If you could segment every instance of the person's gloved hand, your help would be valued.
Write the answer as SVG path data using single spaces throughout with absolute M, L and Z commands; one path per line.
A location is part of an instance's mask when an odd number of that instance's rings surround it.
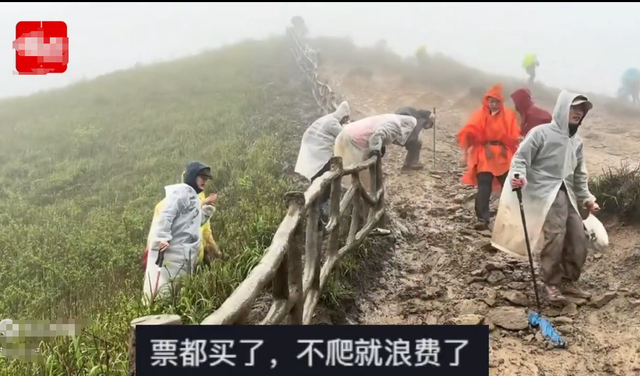
M 520 178 L 513 178 L 511 181 L 511 185 L 512 189 L 520 189 L 525 187 L 527 183 L 526 178 L 522 177 L 518 177 Z

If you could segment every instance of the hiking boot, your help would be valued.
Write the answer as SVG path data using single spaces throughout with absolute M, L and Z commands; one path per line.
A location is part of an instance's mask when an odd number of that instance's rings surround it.
M 489 229 L 490 223 L 486 221 L 482 220 L 478 220 L 473 226 L 474 229 L 478 231 L 481 231 Z
M 400 170 L 404 171 L 421 170 L 425 168 L 424 164 L 419 163 L 415 163 L 411 165 L 403 165 L 402 169 Z
M 556 286 L 550 285 L 545 285 L 545 289 L 547 294 L 548 299 L 552 302 L 567 302 L 567 301 L 566 297 L 562 294 L 561 290 Z
M 576 286 L 574 282 L 565 282 L 560 288 L 563 294 L 571 295 L 575 297 L 586 299 L 589 299 L 592 295 L 592 294 L 581 289 Z

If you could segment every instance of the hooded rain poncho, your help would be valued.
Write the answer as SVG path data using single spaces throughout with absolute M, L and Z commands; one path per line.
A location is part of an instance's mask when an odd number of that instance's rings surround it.
M 517 149 L 520 133 L 515 112 L 505 106 L 501 85 L 495 85 L 487 91 L 483 98 L 482 106 L 475 111 L 467 122 L 458 133 L 458 142 L 461 149 L 467 151 L 466 160 L 467 169 L 461 180 L 464 184 L 478 186 L 478 173 L 489 172 L 494 176 L 492 190 L 497 191 L 501 188 L 497 177 L 505 174 L 509 169 L 509 165 L 513 155 Z M 500 100 L 500 110 L 492 116 L 489 104 L 490 97 Z M 497 141 L 499 145 L 490 144 Z M 490 155 L 487 150 L 491 151 Z
M 524 59 L 522 65 L 523 68 L 530 68 L 536 65 L 537 61 L 537 55 L 535 54 L 527 54 Z
M 552 119 L 551 113 L 539 107 L 533 103 L 529 89 L 517 89 L 511 96 L 517 110 L 520 114 L 521 118 L 520 132 L 523 137 L 533 128 L 541 124 L 551 123 Z
M 621 78 L 621 80 L 623 83 L 640 81 L 640 70 L 636 68 L 628 68 L 623 74 Z
M 371 151 L 376 150 L 381 151 L 382 147 L 392 144 L 404 145 L 417 124 L 416 118 L 410 116 L 391 114 L 382 114 L 365 118 L 348 124 L 344 126 L 342 131 L 338 136 L 335 142 L 334 155 L 342 157 L 345 167 L 361 162 L 367 159 Z M 368 170 L 360 172 L 360 179 L 364 188 L 369 190 L 369 175 Z M 344 176 L 342 183 L 343 187 L 348 188 L 351 184 L 350 176 Z
M 582 139 L 576 134 L 570 137 L 569 124 L 569 115 L 571 104 L 575 98 L 581 95 L 563 90 L 559 95 L 553 113 L 553 119 L 551 123 L 537 126 L 529 132 L 518 148 L 513 158 L 507 182 L 514 178 L 515 173 L 526 178 L 527 184 L 522 190 L 523 202 L 532 251 L 538 251 L 544 242 L 537 242 L 541 237 L 544 222 L 560 187 L 564 183 L 573 209 L 580 213 L 579 208 L 583 208 L 586 202 L 596 200 L 588 188 L 588 179 L 584 157 Z M 527 252 L 517 196 L 509 184 L 505 184 L 501 194 L 499 207 L 492 235 L 492 245 L 500 250 L 522 256 L 526 256 Z
M 302 139 L 297 161 L 294 171 L 310 180 L 323 168 L 333 155 L 333 150 L 336 138 L 342 130 L 342 126 L 339 121 L 350 114 L 349 104 L 345 101 L 338 106 L 335 112 L 324 116 L 314 122 L 304 133 Z
M 201 226 L 208 221 L 214 210 L 213 206 L 208 205 L 201 207 L 199 193 L 195 183 L 197 177 L 202 170 L 209 167 L 198 162 L 188 164 L 184 179 L 185 183 L 174 184 L 165 187 L 165 198 L 156 205 L 152 222 L 147 241 L 148 253 L 143 289 L 143 302 L 148 303 L 157 292 L 166 293 L 170 282 L 194 271 L 202 241 Z M 161 241 L 169 242 L 169 246 L 164 252 L 164 263 L 160 268 L 156 264 L 159 254 L 159 245 Z M 156 291 L 156 280 L 160 271 L 158 286 Z

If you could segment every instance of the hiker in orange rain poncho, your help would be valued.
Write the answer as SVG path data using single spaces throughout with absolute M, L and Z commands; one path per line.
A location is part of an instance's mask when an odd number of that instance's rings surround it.
M 492 191 L 498 191 L 504 183 L 508 172 L 511 160 L 517 148 L 520 133 L 515 112 L 504 106 L 504 99 L 501 85 L 495 85 L 484 95 L 482 106 L 475 111 L 467 123 L 460 131 L 458 135 L 458 142 L 463 151 L 463 161 L 467 164 L 467 169 L 462 179 L 462 183 L 478 187 L 475 204 L 476 215 L 479 221 L 475 228 L 480 229 L 490 228 L 490 209 L 489 205 Z

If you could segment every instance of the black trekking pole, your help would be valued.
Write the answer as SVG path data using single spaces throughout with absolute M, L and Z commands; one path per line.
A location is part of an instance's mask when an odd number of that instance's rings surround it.
M 529 313 L 529 324 L 533 327 L 539 327 L 544 337 L 548 338 L 557 347 L 566 347 L 567 344 L 554 329 L 550 322 L 541 316 L 541 306 L 539 298 L 532 253 L 527 226 L 522 196 L 522 188 L 513 188 L 512 191 L 516 192 L 518 200 L 522 223 L 524 231 L 525 242 L 527 250 L 531 275 L 535 294 L 537 313 Z M 519 179 L 519 174 L 514 174 L 515 179 Z
M 158 292 L 159 282 L 160 277 L 161 273 L 161 269 L 163 265 L 164 261 L 164 249 L 163 251 L 159 251 L 159 253 L 157 259 L 155 263 L 158 267 L 158 271 L 157 271 L 155 284 L 154 291 L 152 291 L 151 300 L 151 302 L 153 302 Z
M 527 250 L 530 267 L 530 270 L 534 288 L 536 303 L 537 308 L 540 313 L 541 307 L 539 297 L 536 280 L 533 260 L 526 222 L 525 212 L 523 205 L 521 188 L 514 188 L 513 191 L 515 191 L 518 199 L 521 218 L 524 230 L 525 242 Z M 517 180 L 519 178 L 519 174 L 515 173 L 514 176 Z

